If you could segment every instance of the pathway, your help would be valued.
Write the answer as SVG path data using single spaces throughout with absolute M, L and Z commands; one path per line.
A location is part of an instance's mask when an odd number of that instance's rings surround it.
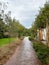
M 23 42 L 20 47 L 18 47 L 15 53 L 5 65 L 40 65 L 39 62 L 39 61 L 35 52 L 33 48 L 32 49 L 32 44 L 31 43 L 28 39 L 28 37 L 25 37 L 23 41 Z

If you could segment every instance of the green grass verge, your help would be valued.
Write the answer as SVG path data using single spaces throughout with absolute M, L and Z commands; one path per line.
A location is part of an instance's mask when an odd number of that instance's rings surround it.
M 8 44 L 13 41 L 17 39 L 15 38 L 2 38 L 4 39 L 0 39 L 0 46 L 7 44 Z
M 37 53 L 39 59 L 41 60 L 42 64 L 43 65 L 49 65 L 49 47 L 48 47 L 45 45 L 39 42 L 34 42 L 33 45 L 34 48 Z

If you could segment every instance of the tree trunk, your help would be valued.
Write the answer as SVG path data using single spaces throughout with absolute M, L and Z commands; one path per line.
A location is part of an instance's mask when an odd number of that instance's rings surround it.
M 46 33 L 47 31 L 46 36 L 47 46 L 49 46 L 49 26 L 47 22 L 46 29 Z

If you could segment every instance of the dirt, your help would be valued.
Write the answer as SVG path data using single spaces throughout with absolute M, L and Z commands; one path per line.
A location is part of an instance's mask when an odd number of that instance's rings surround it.
M 8 61 L 5 65 L 41 65 L 41 64 L 37 56 L 35 51 L 32 46 L 32 43 L 28 40 L 27 36 L 23 41 L 21 45 L 17 48 L 14 54 Z
M 19 39 L 19 40 L 12 42 L 10 44 L 2 46 L 1 48 L 0 46 L 0 65 L 4 65 L 15 52 L 16 48 L 21 44 L 22 40 Z

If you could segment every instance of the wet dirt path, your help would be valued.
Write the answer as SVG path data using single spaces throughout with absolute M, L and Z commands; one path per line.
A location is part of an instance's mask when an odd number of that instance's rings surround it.
M 25 37 L 20 47 L 18 47 L 15 53 L 5 65 L 40 65 L 36 54 L 33 48 L 32 49 L 32 44 L 31 43 L 28 39 L 28 37 Z

